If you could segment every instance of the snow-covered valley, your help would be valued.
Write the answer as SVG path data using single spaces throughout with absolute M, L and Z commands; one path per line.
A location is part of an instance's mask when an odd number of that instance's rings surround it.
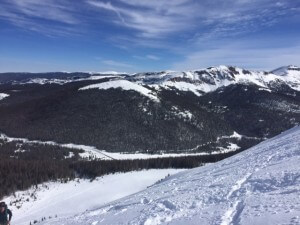
M 299 203 L 294 201 L 299 193 L 298 173 L 300 128 L 288 132 L 285 137 L 278 137 L 264 142 L 236 156 L 218 163 L 214 163 L 252 146 L 298 124 L 300 120 L 299 76 L 300 68 L 291 66 L 283 67 L 271 72 L 256 72 L 229 66 L 219 66 L 200 70 L 181 72 L 169 71 L 129 74 L 82 74 L 78 73 L 46 75 L 35 75 L 19 82 L 1 83 L 0 106 L 0 154 L 2 170 L 8 177 L 1 182 L 0 198 L 7 196 L 5 200 L 14 211 L 14 224 L 27 224 L 34 221 L 50 224 L 247 224 L 299 224 Z M 206 164 L 210 164 L 176 175 L 147 188 L 168 174 L 168 169 L 126 173 L 130 171 L 140 171 L 144 169 L 193 168 Z
M 246 149 L 262 141 L 298 124 L 300 120 L 299 92 L 300 82 L 299 78 L 300 70 L 297 66 L 285 66 L 270 72 L 249 70 L 233 66 L 216 66 L 196 70 L 178 71 L 138 72 L 133 74 L 108 72 L 104 73 L 86 72 L 26 74 L 21 75 L 17 73 L 7 77 L 0 73 L 0 92 L 10 95 L 0 101 L 0 122 L 1 132 L 11 137 L 26 139 L 30 142 L 42 141 L 53 145 L 57 143 L 64 147 L 80 149 L 85 149 L 81 155 L 110 159 L 149 158 L 206 154 L 213 152 L 227 152 Z M 234 138 L 218 139 L 223 136 L 230 136 L 235 132 L 242 135 L 241 139 Z M 278 121 L 274 127 L 274 121 Z
M 121 173 L 108 175 L 98 178 L 92 182 L 88 179 L 77 179 L 68 183 L 60 182 L 47 182 L 32 188 L 26 191 L 20 191 L 13 195 L 3 199 L 9 206 L 9 207 L 13 212 L 14 216 L 12 224 L 21 225 L 27 225 L 36 221 L 41 221 L 43 217 L 46 219 L 64 216 L 82 212 L 91 209 L 100 207 L 102 205 L 123 197 L 133 194 L 144 189 L 169 175 L 182 171 L 177 169 L 163 169 L 161 170 L 148 170 L 125 173 Z
M 88 159 L 89 158 L 93 159 L 110 160 L 144 159 L 159 158 L 178 157 L 193 156 L 214 155 L 232 152 L 238 151 L 239 147 L 231 142 L 226 148 L 219 148 L 218 150 L 211 152 L 205 152 L 195 153 L 193 152 L 198 146 L 192 149 L 183 149 L 184 153 L 163 153 L 166 151 L 160 150 L 161 154 L 150 154 L 135 152 L 137 153 L 114 153 L 103 150 L 100 150 L 93 146 L 81 145 L 71 143 L 65 144 L 61 144 L 51 141 L 29 140 L 25 138 L 18 138 L 10 137 L 0 132 L 0 139 L 8 143 L 16 141 L 17 142 L 29 144 L 37 144 L 49 146 L 56 146 L 69 149 L 73 149 L 82 150 L 83 152 L 79 154 L 82 158 Z M 224 139 L 228 139 L 232 138 L 237 139 L 245 138 L 248 139 L 252 139 L 255 137 L 250 137 L 244 136 L 235 132 L 231 135 L 218 137 L 217 141 Z
M 300 126 L 286 132 L 234 156 L 219 162 L 179 173 L 170 177 L 143 191 L 105 205 L 99 208 L 92 208 L 88 211 L 72 216 L 45 221 L 44 224 L 62 224 L 66 225 L 85 224 L 114 224 L 142 224 L 146 225 L 169 224 L 186 224 L 220 224 L 224 225 L 235 224 L 300 224 L 300 203 L 299 199 L 300 191 Z

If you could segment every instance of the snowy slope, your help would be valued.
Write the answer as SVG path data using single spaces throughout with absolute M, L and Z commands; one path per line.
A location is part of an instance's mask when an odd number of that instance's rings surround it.
M 267 90 L 273 89 L 275 85 L 273 84 L 285 84 L 296 90 L 300 90 L 300 69 L 296 67 L 293 67 L 293 71 L 288 73 L 284 76 L 272 72 L 256 71 L 251 71 L 235 67 L 227 66 L 219 66 L 217 67 L 212 67 L 205 69 L 195 70 L 191 71 L 175 72 L 172 71 L 166 72 L 164 78 L 159 81 L 161 82 L 152 82 L 151 86 L 158 88 L 168 88 L 166 89 L 174 88 L 180 91 L 190 91 L 198 96 L 202 94 L 214 91 L 221 87 L 228 86 L 234 84 L 253 84 L 258 86 Z M 149 80 L 143 79 L 144 83 L 149 83 Z
M 272 71 L 271 72 L 271 73 L 281 76 L 288 76 L 289 74 L 296 73 L 296 71 L 300 71 L 300 68 L 296 66 L 292 65 L 288 65 L 290 66 L 284 66 L 276 69 Z
M 259 71 L 252 71 L 230 66 L 219 66 L 217 67 L 212 67 L 204 69 L 189 71 L 167 71 L 157 72 L 139 73 L 129 76 L 120 76 L 118 80 L 113 80 L 98 84 L 83 87 L 79 90 L 84 90 L 92 88 L 106 89 L 113 88 L 121 88 L 125 90 L 134 90 L 142 94 L 151 98 L 156 95 L 146 86 L 153 88 L 158 91 L 162 89 L 166 89 L 170 90 L 174 89 L 180 91 L 189 91 L 193 93 L 197 96 L 201 96 L 202 94 L 214 91 L 221 87 L 228 86 L 234 84 L 252 84 L 256 85 L 264 90 L 271 91 L 276 89 L 279 85 L 286 85 L 295 90 L 300 91 L 300 68 L 294 66 L 282 67 L 271 72 Z
M 4 93 L 0 93 L 0 100 L 2 100 L 7 97 L 9 97 L 9 95 Z
M 92 182 L 82 179 L 66 183 L 54 182 L 50 182 L 39 185 L 38 188 L 32 188 L 26 191 L 19 191 L 13 196 L 2 199 L 8 204 L 14 215 L 13 220 L 13 224 L 22 225 L 27 225 L 35 220 L 39 221 L 43 217 L 49 219 L 49 217 L 59 217 L 81 212 L 93 208 L 97 208 L 104 204 L 131 194 L 135 193 L 144 189 L 148 186 L 169 175 L 182 171 L 183 170 L 169 169 L 165 169 L 161 170 L 152 170 L 108 175 L 98 178 Z
M 300 90 L 300 68 L 295 66 L 290 65 L 290 66 L 281 67 L 271 72 L 274 74 L 278 76 L 280 76 L 284 79 L 286 83 L 294 89 L 298 91 Z
M 246 151 L 220 162 L 180 173 L 170 177 L 162 182 L 134 195 L 118 200 L 98 209 L 85 212 L 76 216 L 56 219 L 43 224 L 59 224 L 69 225 L 82 224 L 109 224 L 113 225 L 122 224 L 142 224 L 146 225 L 169 224 L 179 225 L 200 224 L 220 224 L 224 225 L 235 224 L 300 224 L 300 128 L 296 127 L 272 139 L 266 141 Z
M 190 91 L 199 96 L 205 93 L 214 91 L 218 88 L 234 84 L 254 84 L 265 90 L 270 91 L 274 89 L 279 85 L 284 84 L 297 91 L 300 91 L 300 68 L 296 66 L 287 66 L 281 67 L 270 72 L 262 71 L 251 71 L 236 67 L 220 65 L 222 66 L 210 67 L 205 69 L 201 69 L 188 71 L 171 71 L 151 72 L 131 74 L 125 73 L 118 73 L 111 71 L 100 73 L 92 72 L 86 73 L 86 77 L 79 78 L 73 77 L 71 72 L 68 78 L 64 79 L 35 78 L 24 82 L 21 84 L 31 84 L 33 83 L 42 85 L 47 84 L 57 84 L 62 85 L 72 82 L 89 81 L 106 79 L 110 79 L 110 81 L 106 81 L 105 84 L 100 83 L 87 86 L 83 86 L 80 90 L 85 90 L 95 88 L 101 89 L 120 88 L 126 90 L 134 90 L 154 100 L 158 101 L 157 96 L 147 86 L 157 90 L 166 89 L 174 89 L 180 91 Z
M 155 101 L 159 101 L 157 97 L 152 93 L 152 91 L 142 86 L 132 82 L 125 80 L 112 80 L 114 81 L 110 81 L 97 84 L 90 85 L 79 89 L 79 90 L 98 89 L 103 89 L 105 90 L 113 88 L 113 89 L 120 88 L 124 90 L 132 90 L 137 92 L 141 94 L 150 98 Z
M 73 82 L 87 81 L 92 80 L 99 80 L 111 78 L 118 78 L 120 77 L 116 74 L 104 75 L 99 74 L 99 75 L 94 74 L 86 78 L 72 79 L 74 78 L 63 79 L 59 79 L 51 78 L 53 79 L 41 78 L 34 78 L 20 84 L 38 84 L 42 85 L 49 84 L 55 84 L 62 85 Z

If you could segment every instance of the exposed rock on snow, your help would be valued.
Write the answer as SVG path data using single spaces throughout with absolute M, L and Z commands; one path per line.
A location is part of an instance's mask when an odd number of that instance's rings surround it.
M 153 225 L 162 224 L 186 225 L 197 224 L 220 224 L 224 225 L 235 224 L 300 224 L 300 203 L 299 199 L 300 191 L 300 128 L 296 127 L 276 137 L 266 141 L 239 154 L 214 164 L 186 171 L 170 177 L 163 181 L 141 192 L 114 202 L 96 210 L 88 211 L 73 217 L 59 218 L 43 224 L 59 224 L 69 225 L 82 224 L 131 224 L 149 224 Z

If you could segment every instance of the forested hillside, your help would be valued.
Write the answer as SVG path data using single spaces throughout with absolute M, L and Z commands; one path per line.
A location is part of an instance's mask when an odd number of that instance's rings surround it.
M 232 155 L 236 153 L 219 154 L 199 156 L 173 157 L 147 159 L 125 160 L 106 160 L 94 159 L 90 157 L 81 157 L 82 150 L 66 148 L 51 145 L 41 144 L 29 144 L 16 141 L 9 142 L 0 139 L 0 157 L 1 161 L 0 166 L 0 187 L 0 199 L 7 195 L 12 194 L 17 191 L 24 190 L 47 181 L 53 181 L 66 182 L 75 178 L 95 179 L 97 177 L 118 172 L 138 171 L 144 169 L 182 168 L 192 168 L 207 163 L 215 162 Z

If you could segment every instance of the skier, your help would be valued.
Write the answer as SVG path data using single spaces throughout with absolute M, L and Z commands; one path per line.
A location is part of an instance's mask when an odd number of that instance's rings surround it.
M 10 225 L 11 217 L 12 219 L 12 214 L 11 210 L 8 209 L 6 204 L 4 203 L 6 202 L 0 202 L 0 225 Z

